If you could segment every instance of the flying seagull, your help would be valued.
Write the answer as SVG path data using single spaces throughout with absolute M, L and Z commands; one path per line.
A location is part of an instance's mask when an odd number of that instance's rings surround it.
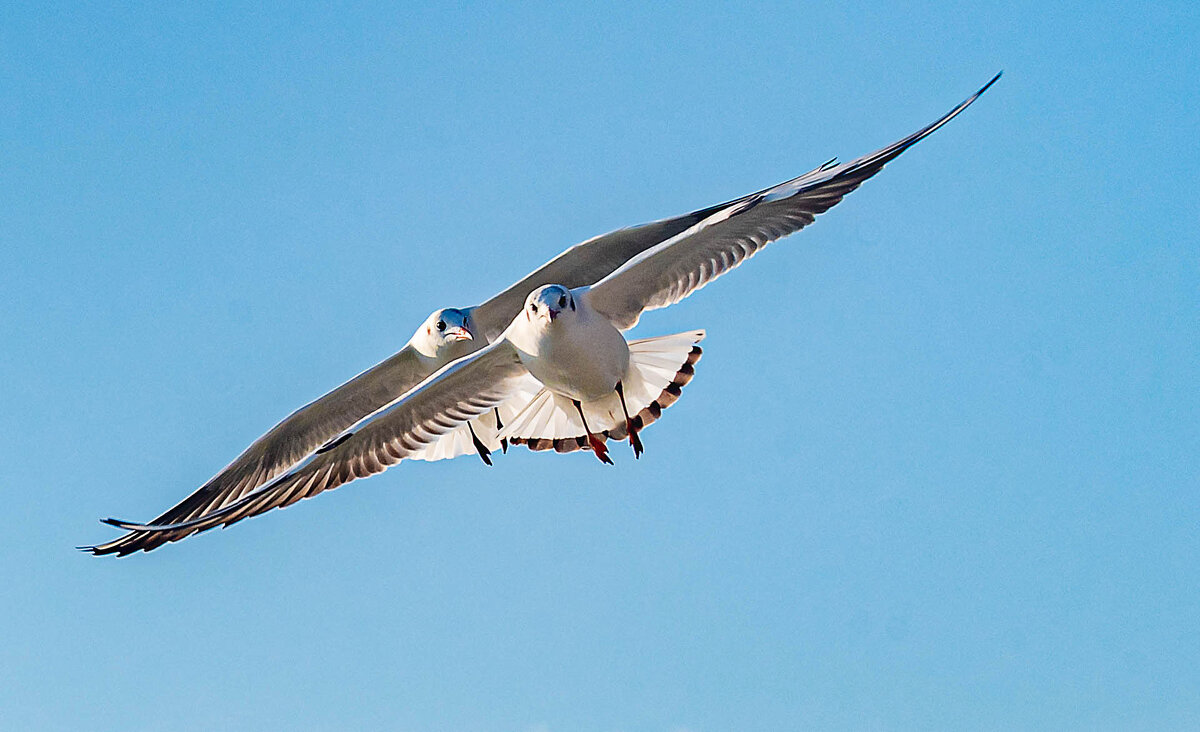
M 739 264 L 770 240 L 762 232 L 765 222 L 746 221 L 735 237 L 714 231 L 716 226 L 775 200 L 769 192 L 731 205 L 631 260 L 595 285 L 571 289 L 555 283 L 530 292 L 522 309 L 495 343 L 451 363 L 391 404 L 363 420 L 281 476 L 236 501 L 196 519 L 169 525 L 137 524 L 110 518 L 106 523 L 171 542 L 220 525 L 228 525 L 379 472 L 422 451 L 448 433 L 508 401 L 525 389 L 528 378 L 535 378 L 544 389 L 524 408 L 509 431 L 531 443 L 543 441 L 592 450 L 601 461 L 612 464 L 603 440 L 615 432 L 629 439 L 636 456 L 644 450 L 637 433 L 662 410 L 660 399 L 675 398 L 691 376 L 703 330 L 645 340 L 652 348 L 635 354 L 621 332 L 635 326 L 644 311 L 673 304 Z M 653 398 L 645 399 L 653 365 L 661 368 L 665 361 L 676 373 Z
M 423 322 L 403 348 L 395 354 L 286 417 L 197 490 L 150 523 L 168 524 L 188 521 L 233 502 L 281 474 L 364 417 L 395 400 L 446 364 L 477 350 L 498 337 L 518 311 L 527 293 L 540 286 L 557 282 L 574 287 L 599 280 L 636 255 L 738 201 L 730 201 L 676 217 L 606 233 L 573 246 L 478 307 L 437 309 Z M 490 463 L 490 452 L 507 445 L 496 436 L 510 414 L 502 407 L 480 418 L 478 432 L 470 424 L 411 458 L 433 460 L 452 457 L 471 450 Z M 154 537 L 131 534 L 89 549 L 98 554 L 117 553 L 121 555 L 157 546 Z M 821 167 L 795 180 L 821 174 Z
M 109 543 L 82 548 L 95 554 L 124 553 L 151 549 L 216 524 L 239 520 L 381 470 L 401 459 L 387 450 L 385 458 L 352 451 L 362 446 L 371 425 L 428 390 L 428 383 L 405 393 L 438 368 L 467 353 L 481 355 L 480 349 L 501 336 L 528 292 L 552 283 L 571 293 L 590 281 L 604 293 L 603 283 L 668 245 L 696 256 L 694 270 L 676 263 L 674 284 L 646 300 L 642 309 L 663 308 L 741 262 L 771 241 L 800 230 L 899 155 L 960 113 L 1001 77 L 998 73 L 981 89 L 934 123 L 880 150 L 847 163 L 828 163 L 799 177 L 747 196 L 671 219 L 606 234 L 573 247 L 479 307 L 436 311 L 399 353 L 290 416 L 257 441 L 224 470 L 189 497 L 147 525 L 108 521 L 131 532 Z M 442 417 L 437 425 L 423 427 L 424 437 L 403 449 L 403 457 L 430 459 L 430 451 L 446 433 L 461 430 L 466 421 Z M 564 442 L 546 444 L 541 436 L 518 434 L 496 420 L 495 433 L 537 447 L 563 449 Z M 529 385 L 527 374 L 502 380 L 506 399 Z M 638 312 L 614 315 L 613 326 L 624 330 L 637 321 Z M 295 480 L 296 475 L 306 475 L 307 484 L 279 493 L 279 486 Z M 471 417 L 476 419 L 494 411 L 507 400 L 502 399 Z M 636 445 L 636 427 L 632 419 L 623 429 Z M 311 471 L 317 461 L 328 468 L 322 477 Z M 443 370 L 437 383 L 458 382 Z M 474 405 L 487 399 L 481 394 L 465 402 Z M 336 463 L 336 457 L 349 454 L 348 463 Z M 619 425 L 608 431 L 614 436 L 622 431 Z M 622 317 L 632 317 L 632 322 L 623 326 Z M 681 241 L 695 239 L 681 250 Z M 455 414 L 471 411 L 460 407 Z

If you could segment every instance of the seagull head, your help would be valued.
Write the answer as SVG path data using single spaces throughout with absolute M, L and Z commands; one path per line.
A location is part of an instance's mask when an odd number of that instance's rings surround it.
M 424 356 L 450 360 L 466 355 L 471 349 L 471 344 L 474 340 L 473 325 L 468 311 L 454 308 L 444 308 L 433 312 L 420 327 L 411 341 Z
M 561 285 L 547 285 L 533 292 L 527 297 L 525 305 L 525 315 L 532 323 L 540 323 L 544 328 L 553 323 L 560 322 L 566 317 L 572 316 L 576 311 L 576 301 L 569 289 Z

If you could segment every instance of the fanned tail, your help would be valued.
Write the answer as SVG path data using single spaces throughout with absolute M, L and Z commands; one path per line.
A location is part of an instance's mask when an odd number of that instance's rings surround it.
M 702 350 L 697 344 L 706 336 L 703 330 L 696 330 L 672 335 L 629 341 L 630 365 L 622 384 L 630 419 L 635 429 L 640 430 L 657 420 L 665 409 L 679 399 L 683 387 L 694 377 L 694 365 L 701 358 Z M 514 444 L 523 444 L 535 451 L 554 450 L 561 453 L 590 449 L 584 427 L 570 399 L 542 388 L 514 419 L 506 421 L 499 435 Z M 604 399 L 583 403 L 584 414 L 594 435 L 607 439 L 621 440 L 628 436 L 624 412 L 616 391 Z

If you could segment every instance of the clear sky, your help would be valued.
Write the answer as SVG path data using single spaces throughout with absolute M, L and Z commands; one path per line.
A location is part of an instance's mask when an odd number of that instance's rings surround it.
M 0 493 L 6 524 L 0 560 L 0 729 L 347 729 L 647 732 L 804 729 L 1193 729 L 1200 724 L 1200 94 L 1200 14 L 1194 3 L 865 5 L 821 2 L 596 11 L 591 5 L 291 8 L 7 4 L 0 14 Z M 705 356 L 682 400 L 646 433 L 642 461 L 621 447 L 611 468 L 588 455 L 510 454 L 489 470 L 476 459 L 403 466 L 273 514 L 126 560 L 90 558 L 71 547 L 115 536 L 100 516 L 148 519 L 195 488 L 282 416 L 395 351 L 434 307 L 475 304 L 579 239 L 728 199 L 893 141 L 941 115 L 1002 68 L 1006 75 L 975 105 L 804 230 L 678 306 L 645 316 L 637 336 L 706 327 Z

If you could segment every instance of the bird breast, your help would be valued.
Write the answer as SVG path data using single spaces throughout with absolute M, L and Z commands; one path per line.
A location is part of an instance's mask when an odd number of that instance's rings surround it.
M 629 363 L 629 349 L 624 337 L 608 320 L 594 313 L 585 313 L 582 307 L 578 317 L 545 330 L 540 336 L 533 353 L 521 352 L 522 361 L 531 374 L 551 390 L 572 399 L 591 401 L 606 397 L 625 376 Z

